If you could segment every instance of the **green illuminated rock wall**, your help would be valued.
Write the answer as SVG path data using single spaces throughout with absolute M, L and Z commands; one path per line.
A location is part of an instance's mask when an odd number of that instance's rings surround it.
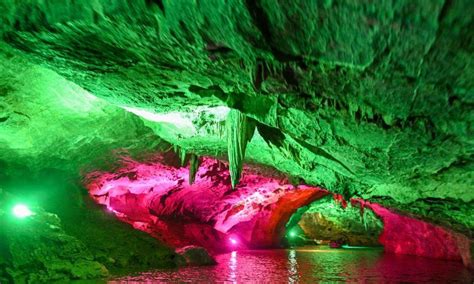
M 10 1 L 1 2 L 0 33 L 6 46 L 2 53 L 8 56 L 18 56 L 22 61 L 40 64 L 46 74 L 58 74 L 112 104 L 143 109 L 156 113 L 178 112 L 191 114 L 199 107 L 229 106 L 256 120 L 257 133 L 247 147 L 246 161 L 272 166 L 291 176 L 292 180 L 322 186 L 347 198 L 355 195 L 473 236 L 474 223 L 470 222 L 474 205 L 473 121 L 474 85 L 473 55 L 474 37 L 474 2 L 469 0 L 451 1 L 396 1 L 355 3 L 344 1 L 188 1 L 184 0 L 142 1 L 129 0 L 61 1 Z M 200 132 L 183 137 L 172 123 L 145 122 L 159 136 L 192 152 L 224 157 L 227 147 L 222 132 L 211 119 L 193 123 Z M 99 129 L 108 129 L 115 146 L 133 145 L 137 150 L 150 144 L 142 136 L 154 134 L 129 125 L 139 123 L 132 115 L 120 112 L 123 121 L 111 114 L 104 115 L 100 120 L 109 121 L 113 129 L 96 124 Z M 88 148 L 78 148 L 76 156 L 62 154 L 63 159 L 87 158 Z M 0 132 L 11 120 L 0 122 Z M 10 116 L 25 120 L 20 113 Z M 55 134 L 67 131 L 69 124 Z M 91 139 L 90 144 L 102 143 Z M 46 152 L 55 147 L 44 147 Z
M 152 268 L 174 266 L 174 253 L 155 239 L 120 222 L 89 200 L 86 191 L 81 185 L 81 173 L 91 168 L 112 168 L 119 153 L 137 154 L 169 147 L 134 115 L 93 96 L 88 92 L 53 72 L 28 62 L 2 46 L 4 53 L 0 55 L 0 140 L 0 247 L 2 251 L 0 258 L 0 283 L 14 281 L 36 283 L 73 279 L 92 279 L 104 277 L 109 271 L 115 273 L 122 270 L 143 270 Z M 15 203 L 25 203 L 37 214 L 24 220 L 15 219 L 10 210 Z
M 341 240 L 350 245 L 369 246 L 380 245 L 378 239 L 382 231 L 383 225 L 382 221 L 369 209 L 361 211 L 359 207 L 354 207 L 350 204 L 345 208 L 335 202 L 331 195 L 311 204 L 308 208 L 302 215 L 298 225 L 301 227 L 307 238 L 319 240 Z

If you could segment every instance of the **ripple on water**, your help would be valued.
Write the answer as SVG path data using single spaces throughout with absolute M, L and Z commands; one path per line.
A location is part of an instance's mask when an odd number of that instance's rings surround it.
M 165 282 L 182 283 L 300 283 L 333 282 L 382 283 L 397 283 L 401 282 L 418 283 L 473 283 L 474 276 L 459 262 L 447 261 L 403 255 L 386 254 L 380 249 L 331 249 L 324 247 L 304 247 L 295 249 L 241 251 L 218 255 L 216 259 L 218 264 L 214 266 L 198 267 L 189 267 L 154 271 L 132 276 L 123 277 L 109 281 L 109 283 L 161 283 Z

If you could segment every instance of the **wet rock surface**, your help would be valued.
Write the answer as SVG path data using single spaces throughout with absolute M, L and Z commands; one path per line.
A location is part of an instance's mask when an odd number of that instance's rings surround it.
M 50 1 L 9 2 L 3 1 L 0 29 L 5 48 L 18 56 L 40 64 L 113 104 L 148 110 L 153 113 L 191 112 L 199 106 L 229 106 L 256 120 L 264 140 L 276 147 L 270 153 L 275 159 L 268 158 L 257 151 L 248 158 L 277 168 L 292 175 L 349 197 L 379 198 L 379 203 L 392 206 L 423 217 L 433 215 L 432 222 L 442 222 L 447 218 L 454 229 L 471 235 L 472 223 L 466 223 L 473 203 L 472 146 L 472 53 L 474 4 L 470 0 L 456 1 L 361 3 L 300 1 L 276 4 L 266 0 L 193 3 L 186 1 L 97 1 L 92 5 L 86 1 L 66 1 L 52 6 Z M 204 149 L 210 155 L 221 149 L 222 144 L 210 144 L 208 139 L 181 141 L 181 136 L 173 136 L 173 142 L 187 144 L 190 151 Z M 433 199 L 451 199 L 460 208 L 455 213 L 440 207 L 433 212 L 420 205 Z M 0 116 L 7 122 L 18 114 Z
M 318 188 L 301 185 L 295 186 L 287 184 L 285 179 L 280 179 L 267 175 L 264 169 L 245 167 L 241 181 L 235 190 L 231 187 L 230 175 L 224 163 L 207 157 L 202 158 L 193 183 L 188 183 L 190 168 L 168 165 L 164 156 L 159 155 L 148 160 L 140 162 L 124 157 L 121 167 L 112 172 L 91 172 L 86 185 L 93 199 L 114 213 L 121 220 L 131 224 L 137 229 L 145 231 L 164 242 L 176 247 L 195 245 L 204 247 L 212 252 L 222 252 L 248 248 L 275 248 L 281 243 L 286 224 L 297 222 L 307 234 L 337 240 L 354 245 L 383 245 L 388 253 L 407 254 L 449 260 L 464 261 L 466 266 L 470 266 L 470 238 L 445 228 L 410 217 L 398 214 L 377 204 L 354 198 L 347 203 L 340 194 L 331 195 L 326 191 Z M 318 223 L 305 224 L 312 215 L 321 211 L 328 219 L 317 219 Z M 301 221 L 294 221 L 294 215 L 298 215 L 297 209 L 306 207 L 310 209 L 303 210 Z M 317 201 L 325 196 L 323 202 Z M 338 219 L 330 223 L 325 221 Z
M 200 265 L 212 265 L 217 264 L 217 263 L 214 258 L 210 255 L 206 249 L 201 247 L 195 246 L 185 246 L 187 247 L 183 247 L 176 250 L 176 253 L 184 259 L 184 264 L 193 266 Z
M 85 253 L 112 273 L 175 266 L 173 251 L 146 234 L 137 231 L 108 214 L 89 200 L 84 188 L 80 187 L 81 172 L 90 167 L 97 168 L 110 167 L 117 153 L 135 153 L 169 147 L 137 118 L 123 109 L 113 106 L 93 96 L 85 90 L 54 73 L 7 52 L 1 54 L 0 79 L 0 109 L 10 117 L 0 123 L 0 190 L 19 202 L 26 202 L 53 214 L 61 220 L 61 232 L 85 249 Z M 41 277 L 46 282 L 53 281 L 56 277 L 75 278 L 88 268 L 78 265 L 72 273 L 56 263 L 54 269 L 67 271 L 61 275 L 44 271 Z M 20 274 L 29 269 L 17 267 L 10 272 Z M 4 206 L 5 214 L 10 214 L 10 207 Z M 31 272 L 41 268 L 40 264 L 31 268 Z M 51 246 L 51 254 L 55 255 L 57 248 Z M 65 255 L 65 266 L 69 265 Z M 9 252 L 9 247 L 1 251 Z M 48 246 L 43 253 L 47 254 Z M 29 244 L 25 243 L 25 251 Z
M 292 196 L 289 184 L 309 184 L 340 194 L 347 200 L 358 197 L 383 205 L 402 217 L 393 220 L 418 220 L 435 235 L 447 232 L 450 246 L 464 247 L 460 251 L 465 264 L 470 246 L 465 237 L 474 237 L 473 104 L 474 2 L 470 0 L 400 1 L 386 2 L 302 1 L 201 1 L 63 0 L 25 1 L 5 0 L 0 3 L 0 164 L 0 185 L 8 192 L 35 199 L 48 211 L 60 216 L 66 234 L 83 242 L 93 256 L 107 267 L 126 267 L 133 263 L 148 266 L 173 263 L 173 254 L 145 235 L 138 235 L 95 207 L 82 206 L 82 196 L 68 187 L 38 188 L 37 183 L 55 172 L 53 180 L 63 182 L 59 174 L 78 182 L 83 171 L 114 169 L 116 156 L 149 152 L 165 152 L 173 146 L 182 157 L 193 156 L 192 168 L 197 169 L 199 155 L 223 158 L 229 153 L 232 173 L 230 178 L 227 169 L 214 171 L 226 178 L 213 180 L 194 170 L 185 178 L 179 173 L 166 179 L 182 182 L 165 184 L 169 194 L 148 202 L 142 193 L 148 189 L 122 187 L 112 196 L 94 196 L 100 203 L 112 205 L 122 220 L 143 231 L 164 233 L 153 236 L 180 247 L 199 239 L 202 246 L 227 241 L 232 229 L 242 232 L 244 243 L 254 242 L 257 247 L 277 243 L 275 229 L 284 226 L 278 222 L 314 197 L 311 189 L 305 188 Z M 290 177 L 276 202 L 254 196 L 251 202 L 239 205 L 238 199 L 252 196 L 244 176 L 238 180 L 244 161 L 270 166 Z M 213 215 L 206 202 L 216 201 L 215 196 L 232 196 L 232 204 L 223 202 L 219 211 L 229 215 Z M 204 190 L 196 190 L 184 185 L 194 178 L 208 180 Z M 412 243 L 407 235 L 387 243 L 395 251 L 397 242 Z M 74 215 L 58 200 L 72 200 L 76 207 Z M 118 236 L 115 240 L 99 230 L 110 229 L 106 224 L 111 224 Z M 24 178 L 36 176 L 36 181 L 22 187 L 18 186 Z M 238 183 L 249 190 L 233 191 L 229 185 Z M 226 183 L 222 192 L 213 192 L 215 183 Z M 429 242 L 420 242 L 422 251 L 431 252 Z M 124 171 L 129 182 L 136 178 L 134 171 Z M 244 213 L 256 217 L 243 222 L 239 215 Z M 456 249 L 446 249 L 448 258 L 456 254 Z M 414 231 L 417 226 L 398 224 Z M 229 109 L 239 117 L 228 118 Z M 181 219 L 176 223 L 172 216 L 176 213 Z M 89 241 L 96 235 L 100 236 L 97 242 Z M 138 252 L 146 247 L 147 256 Z M 132 211 L 127 204 L 137 205 Z
M 385 251 L 397 254 L 407 254 L 442 259 L 462 261 L 466 267 L 470 267 L 472 263 L 470 248 L 471 240 L 466 236 L 452 231 L 448 229 L 406 216 L 400 215 L 390 210 L 379 205 L 361 200 L 351 200 L 354 205 L 358 204 L 362 208 L 369 208 L 384 222 L 383 231 L 379 239 L 380 243 L 384 246 Z
M 118 273 L 141 271 L 149 269 L 176 267 L 179 257 L 168 247 L 161 244 L 155 239 L 142 232 L 135 230 L 130 226 L 119 221 L 115 217 L 103 212 L 94 204 L 83 204 L 86 208 L 62 201 L 69 210 L 55 209 L 62 216 L 61 221 L 57 214 L 49 213 L 38 207 L 31 207 L 33 215 L 22 219 L 13 216 L 10 210 L 13 206 L 13 201 L 19 198 L 9 199 L 4 207 L 10 211 L 0 211 L 1 239 L 0 246 L 1 250 L 0 259 L 0 279 L 8 283 L 12 281 L 32 283 L 50 283 L 54 281 L 66 281 L 72 279 L 93 279 L 97 281 L 101 278 Z

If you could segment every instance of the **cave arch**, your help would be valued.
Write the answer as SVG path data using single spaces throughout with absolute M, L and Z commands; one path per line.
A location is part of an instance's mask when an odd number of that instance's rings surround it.
M 136 228 L 145 231 L 175 247 L 190 245 L 200 245 L 212 251 L 224 251 L 239 248 L 266 248 L 279 246 L 284 232 L 284 227 L 292 214 L 299 208 L 329 194 L 326 190 L 316 187 L 302 185 L 294 186 L 287 182 L 285 178 L 274 175 L 260 168 L 243 167 L 245 172 L 236 191 L 232 189 L 227 165 L 217 160 L 209 158 L 202 158 L 193 183 L 189 182 L 189 168 L 170 165 L 163 156 L 156 156 L 149 162 L 143 163 L 127 158 L 122 160 L 122 166 L 113 172 L 93 172 L 88 175 L 86 185 L 92 198 L 98 203 L 104 205 L 120 219 L 131 224 Z
M 244 174 L 236 191 L 232 189 L 228 170 L 226 164 L 211 158 L 202 158 L 193 183 L 189 183 L 189 168 L 166 164 L 162 156 L 158 156 L 144 163 L 129 159 L 123 159 L 121 167 L 113 172 L 93 172 L 89 174 L 86 185 L 92 197 L 97 203 L 105 205 L 121 220 L 131 224 L 136 228 L 147 232 L 174 247 L 189 245 L 200 245 L 214 252 L 228 251 L 240 248 L 262 248 L 277 247 L 281 243 L 287 222 L 298 209 L 331 193 L 323 189 L 306 185 L 294 186 L 288 183 L 285 178 L 272 175 L 259 168 L 244 167 Z M 470 241 L 467 237 L 444 228 L 410 217 L 399 215 L 379 205 L 359 199 L 351 199 L 351 205 L 372 210 L 384 222 L 384 228 L 380 240 L 386 251 L 401 254 L 407 254 L 453 260 L 463 260 L 468 266 L 471 262 L 469 250 Z M 348 203 L 338 195 L 333 195 L 342 207 Z

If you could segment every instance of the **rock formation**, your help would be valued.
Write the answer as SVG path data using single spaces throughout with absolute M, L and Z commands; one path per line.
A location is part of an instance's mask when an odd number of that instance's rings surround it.
M 284 223 L 297 208 L 308 204 L 325 191 L 336 194 L 342 203 L 358 198 L 376 205 L 371 209 L 391 228 L 390 220 L 422 222 L 433 232 L 459 236 L 452 244 L 464 246 L 463 252 L 469 251 L 474 232 L 474 146 L 473 141 L 474 67 L 474 0 L 395 1 L 331 1 L 212 0 L 206 1 L 168 0 L 1 0 L 0 10 L 0 190 L 21 200 L 33 200 L 36 206 L 59 217 L 66 233 L 84 244 L 96 260 L 108 269 L 116 267 L 98 256 L 106 253 L 81 237 L 80 230 L 92 224 L 89 236 L 106 222 L 122 233 L 128 229 L 91 203 L 80 184 L 84 176 L 93 172 L 105 174 L 96 178 L 114 184 L 127 179 L 132 182 L 131 188 L 114 189 L 112 196 L 102 198 L 98 191 L 109 192 L 98 185 L 90 190 L 97 202 L 112 207 L 120 218 L 170 244 L 185 232 L 202 245 L 229 237 L 233 230 L 242 234 L 242 245 L 272 246 L 278 243 Z M 144 192 L 151 188 L 158 199 L 161 180 L 147 182 L 148 188 L 135 188 L 134 174 L 126 165 L 141 168 L 150 176 L 159 175 L 152 166 L 139 162 L 156 155 L 168 155 L 173 148 L 179 156 L 171 165 L 155 166 L 167 177 L 162 189 L 172 192 L 161 201 L 128 191 Z M 136 256 L 143 256 L 142 268 L 158 264 L 139 252 L 142 247 L 156 246 L 164 267 L 173 262 L 174 253 L 153 239 L 134 231 L 138 245 L 132 249 Z M 219 215 L 208 215 L 210 209 L 203 204 L 186 204 L 183 192 L 200 200 L 220 201 Z M 265 191 L 276 199 L 240 204 L 238 198 L 260 198 L 265 195 L 258 182 L 271 186 Z M 254 169 L 273 169 L 270 175 L 254 175 L 255 181 L 248 181 L 245 164 L 251 164 Z M 122 167 L 116 157 L 132 157 L 122 170 L 124 177 L 106 174 Z M 175 226 L 162 217 L 177 214 L 190 220 Z M 191 163 L 191 171 L 180 169 L 180 164 Z M 248 210 L 247 221 L 236 218 Z M 249 204 L 260 204 L 270 208 L 251 208 Z M 126 241 L 128 234 L 123 233 L 116 242 Z M 220 176 L 206 177 L 206 169 Z M 388 218 L 384 209 L 398 216 Z M 107 246 L 107 238 L 103 235 L 101 245 Z M 384 236 L 390 250 L 397 251 Z M 180 202 L 169 208 L 165 202 Z M 77 230 L 73 224 L 84 219 Z M 150 222 L 160 230 L 150 230 Z M 113 246 L 104 251 L 113 254 Z

